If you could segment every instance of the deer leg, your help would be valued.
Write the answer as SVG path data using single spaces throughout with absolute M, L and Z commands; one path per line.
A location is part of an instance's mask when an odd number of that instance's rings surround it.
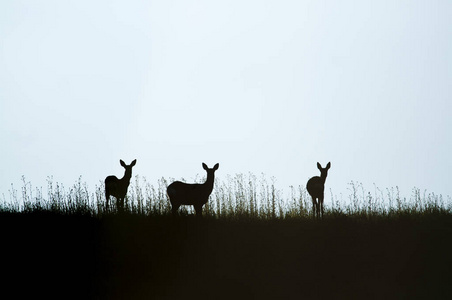
M 197 217 L 202 217 L 202 205 L 195 205 L 194 208 L 195 208 L 195 212 Z
M 117 198 L 117 204 L 118 212 L 122 213 L 124 209 L 124 198 Z
M 321 216 L 323 220 L 324 207 L 323 206 L 324 199 L 324 195 L 321 195 L 321 197 L 319 197 L 319 201 Z
M 172 203 L 172 214 L 173 216 L 177 216 L 177 212 L 180 206 L 180 205 Z
M 313 210 L 313 218 L 315 218 L 316 214 L 316 198 L 312 196 Z
M 106 195 L 106 212 L 108 212 L 109 208 L 109 196 Z

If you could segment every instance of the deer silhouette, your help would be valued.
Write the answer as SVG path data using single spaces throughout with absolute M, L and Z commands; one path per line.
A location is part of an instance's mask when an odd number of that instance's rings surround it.
M 218 162 L 213 168 L 209 168 L 205 163 L 202 163 L 203 169 L 207 171 L 207 178 L 204 184 L 189 184 L 178 181 L 176 181 L 170 184 L 167 189 L 167 193 L 172 206 L 172 211 L 173 215 L 177 215 L 178 208 L 182 205 L 193 205 L 197 216 L 202 218 L 202 208 L 204 204 L 206 204 L 213 189 L 214 181 L 214 173 L 219 167 Z
M 109 206 L 109 200 L 110 196 L 114 196 L 117 200 L 118 211 L 122 212 L 124 208 L 124 198 L 125 198 L 132 174 L 132 168 L 136 163 L 136 159 L 131 162 L 131 165 L 126 165 L 122 159 L 120 162 L 121 166 L 125 168 L 124 176 L 120 179 L 113 175 L 106 177 L 105 182 L 106 209 L 108 212 Z
M 323 210 L 324 192 L 324 187 L 328 171 L 331 166 L 330 161 L 324 169 L 317 161 L 317 167 L 321 173 L 320 177 L 316 176 L 309 179 L 306 186 L 308 192 L 312 198 L 313 206 L 313 216 L 318 218 L 319 220 L 320 214 L 323 219 L 324 208 Z M 318 199 L 318 203 L 317 200 L 315 200 Z

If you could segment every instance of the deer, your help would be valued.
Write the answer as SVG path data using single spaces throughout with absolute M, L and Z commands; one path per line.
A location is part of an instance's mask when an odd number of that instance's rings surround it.
M 323 210 L 324 192 L 325 183 L 328 171 L 332 165 L 329 161 L 325 168 L 322 168 L 321 164 L 317 162 L 317 167 L 320 171 L 321 175 L 320 176 L 315 176 L 309 179 L 306 186 L 308 192 L 312 198 L 313 208 L 313 218 L 317 217 L 317 219 L 323 218 L 324 208 Z
M 197 217 L 202 217 L 202 210 L 203 206 L 207 203 L 210 195 L 213 189 L 214 183 L 214 175 L 215 171 L 219 168 L 218 162 L 213 168 L 209 168 L 204 162 L 202 164 L 203 169 L 207 171 L 207 176 L 206 181 L 202 184 L 190 184 L 178 181 L 171 183 L 167 188 L 167 194 L 171 203 L 173 216 L 176 216 L 178 210 L 181 205 L 193 205 Z
M 113 175 L 106 177 L 105 182 L 106 209 L 108 212 L 109 206 L 109 200 L 110 196 L 114 196 L 117 200 L 118 211 L 122 212 L 124 207 L 124 199 L 127 193 L 128 188 L 132 174 L 132 168 L 136 163 L 136 159 L 131 162 L 131 165 L 126 165 L 123 160 L 120 160 L 120 165 L 125 168 L 124 176 L 120 179 Z

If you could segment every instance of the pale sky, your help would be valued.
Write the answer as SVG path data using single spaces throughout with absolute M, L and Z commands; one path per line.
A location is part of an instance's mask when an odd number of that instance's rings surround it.
M 81 176 L 91 190 L 109 175 L 123 176 L 123 169 L 119 164 L 119 158 L 128 163 L 137 158 L 132 174 L 143 176 L 151 183 L 162 177 L 194 179 L 197 174 L 204 176 L 202 161 L 210 167 L 219 162 L 218 178 L 249 172 L 275 177 L 280 188 L 305 184 L 310 177 L 320 174 L 315 163 L 332 164 L 326 183 L 326 205 L 330 204 L 330 193 L 347 198 L 349 181 L 362 182 L 366 189 L 373 192 L 374 184 L 382 189 L 398 186 L 403 196 L 410 197 L 413 187 L 452 197 L 451 170 L 452 164 L 452 88 L 452 1 L 364 1 L 265 1 L 261 0 L 213 1 L 57 1 L 50 1 L 1 1 L 0 6 L 0 195 L 8 199 L 11 183 L 20 191 L 22 174 L 35 187 L 42 187 L 45 195 L 48 175 L 68 188 Z

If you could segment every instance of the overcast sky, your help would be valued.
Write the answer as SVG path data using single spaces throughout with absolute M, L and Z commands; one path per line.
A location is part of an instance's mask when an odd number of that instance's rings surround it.
M 213 1 L 81 1 L 1 1 L 0 6 L 0 192 L 8 200 L 11 183 L 20 191 L 22 174 L 35 187 L 42 186 L 45 193 L 47 175 L 69 187 L 81 176 L 92 190 L 108 175 L 123 176 L 119 158 L 128 163 L 137 158 L 133 172 L 152 182 L 161 177 L 194 179 L 197 174 L 204 176 L 202 161 L 211 166 L 219 162 L 218 177 L 250 172 L 275 177 L 279 187 L 305 185 L 308 178 L 319 174 L 315 163 L 332 163 L 325 188 L 337 195 L 349 195 L 347 182 L 358 181 L 373 193 L 374 184 L 382 189 L 398 186 L 404 196 L 410 197 L 413 186 L 445 197 L 452 194 L 450 170 L 452 166 L 452 89 L 452 1 L 302 1 L 265 1 L 261 0 Z

